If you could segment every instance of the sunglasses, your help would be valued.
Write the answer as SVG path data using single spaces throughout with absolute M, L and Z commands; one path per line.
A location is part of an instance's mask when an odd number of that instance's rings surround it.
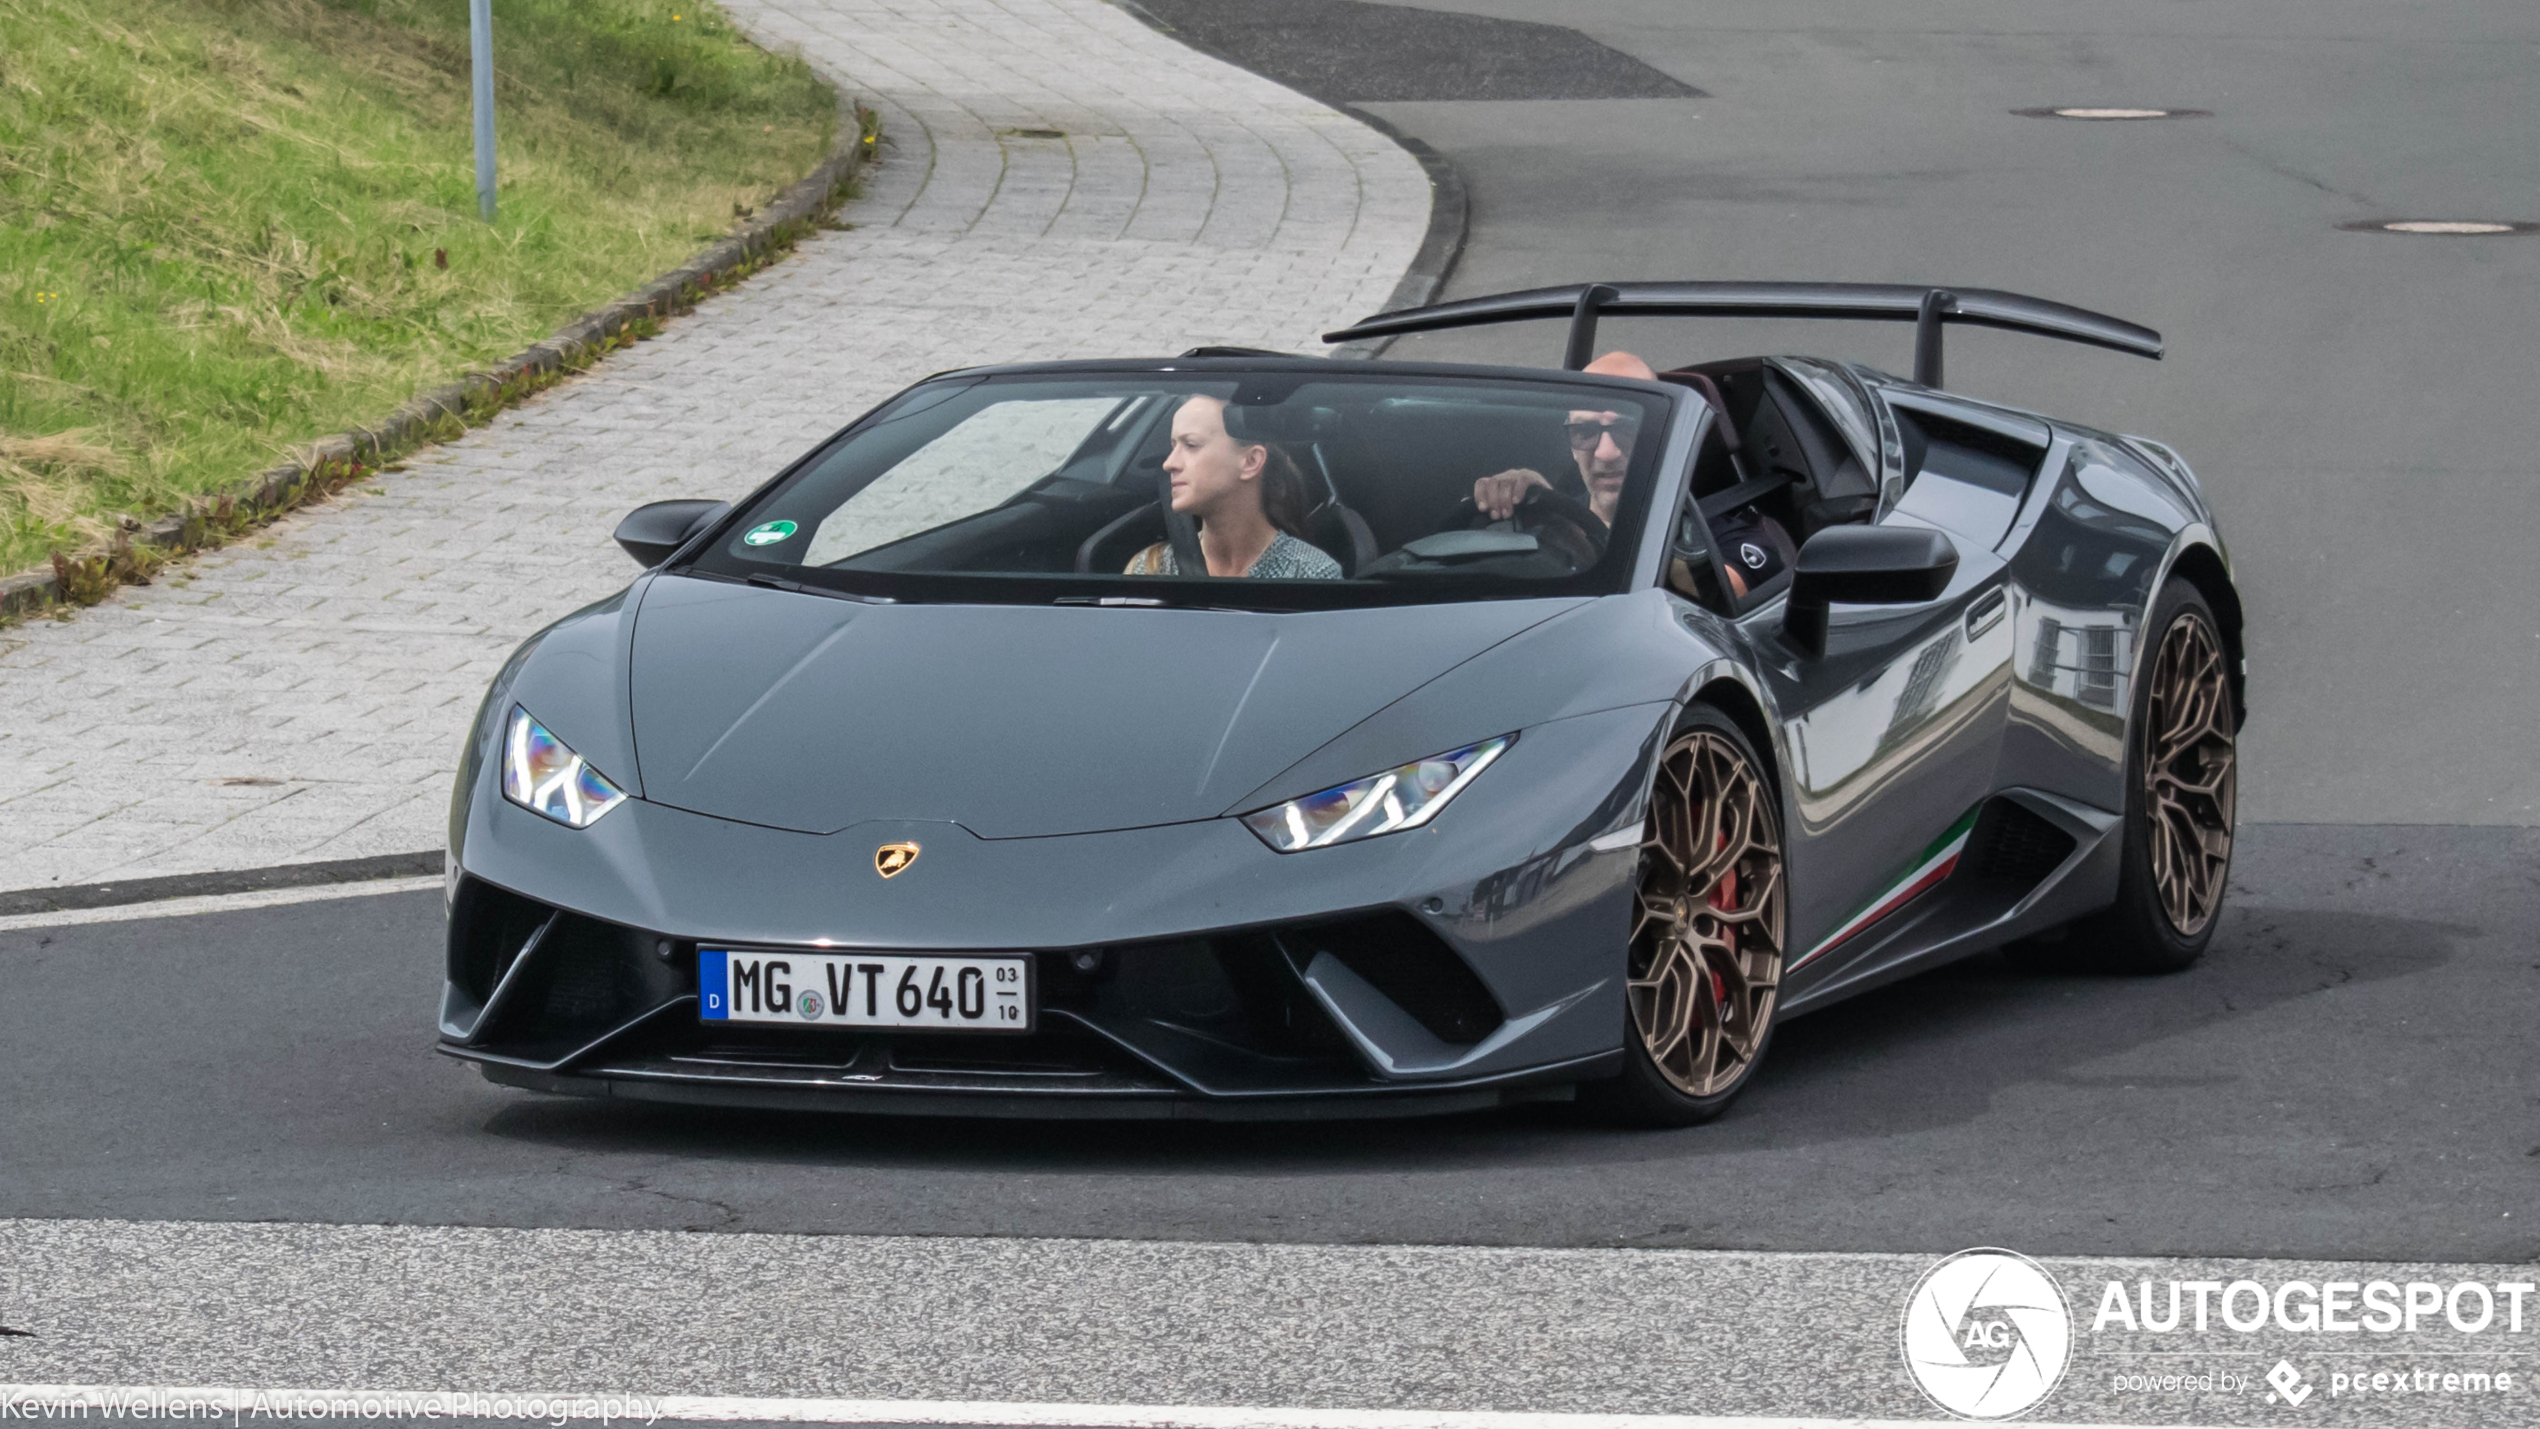
M 1618 416 L 1609 421 L 1573 420 L 1566 425 L 1570 447 L 1574 452 L 1585 453 L 1595 449 L 1603 437 L 1611 436 L 1620 451 L 1629 453 L 1639 432 L 1640 423 L 1637 418 Z

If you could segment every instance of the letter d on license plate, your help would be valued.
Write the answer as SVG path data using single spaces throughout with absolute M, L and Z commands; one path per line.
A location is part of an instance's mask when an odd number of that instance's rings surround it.
M 699 1013 L 701 1021 L 946 1031 L 1029 1032 L 1035 1020 L 1030 957 L 922 956 L 856 953 L 836 954 L 703 947 L 699 951 Z

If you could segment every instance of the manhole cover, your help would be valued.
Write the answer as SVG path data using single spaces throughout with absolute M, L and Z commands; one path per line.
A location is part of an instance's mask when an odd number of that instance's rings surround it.
M 2422 236 L 2500 236 L 2540 232 L 2540 223 L 2494 220 L 2433 219 L 2356 220 L 2338 225 L 2342 230 L 2364 232 L 2382 232 Z
M 2210 111 L 2194 109 L 2104 106 L 2065 106 L 2017 109 L 2010 112 L 2018 116 L 2085 121 L 2123 121 L 2210 117 Z

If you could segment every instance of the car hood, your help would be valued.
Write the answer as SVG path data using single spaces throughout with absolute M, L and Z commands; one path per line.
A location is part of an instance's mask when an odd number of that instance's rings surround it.
M 875 604 L 672 576 L 653 582 L 639 611 L 631 656 L 631 711 L 641 797 L 678 809 L 784 829 L 828 834 L 870 820 L 949 820 L 987 839 L 1086 833 L 1213 817 L 1369 716 L 1484 650 L 1582 603 L 1571 598 L 1279 613 L 1130 608 Z M 1486 737 L 1503 731 L 1473 729 L 1451 739 Z

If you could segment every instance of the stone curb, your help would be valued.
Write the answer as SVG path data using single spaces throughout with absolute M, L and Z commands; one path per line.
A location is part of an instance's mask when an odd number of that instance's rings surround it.
M 43 887 L 0 891 L 0 917 L 98 909 L 185 898 L 228 895 L 444 874 L 446 857 L 441 849 L 418 852 L 277 865 L 252 869 L 126 879 L 107 883 Z
M 1451 160 L 1428 144 L 1358 106 L 1331 97 L 1307 94 L 1308 98 L 1327 105 L 1386 137 L 1417 160 L 1432 185 L 1432 203 L 1422 244 L 1381 311 L 1390 313 L 1431 303 L 1460 258 L 1469 231 L 1469 197 L 1465 181 Z M 1111 0 L 1116 7 L 1149 28 L 1179 44 L 1250 73 L 1259 73 L 1169 24 L 1132 0 Z M 1341 359 L 1373 359 L 1396 340 L 1391 336 L 1336 346 L 1329 355 Z M 1283 82 L 1261 75 L 1275 85 Z
M 874 112 L 859 104 L 843 104 L 843 144 L 810 173 L 767 204 L 743 229 L 619 299 L 574 320 L 519 353 L 412 399 L 376 425 L 308 442 L 289 459 L 225 491 L 192 499 L 184 510 L 147 522 L 125 516 L 108 552 L 77 557 L 54 554 L 51 569 L 37 568 L 0 578 L 0 620 L 25 616 L 61 606 L 94 604 L 118 585 L 146 577 L 170 556 L 205 548 L 349 484 L 378 462 L 436 440 L 447 439 L 563 376 L 583 370 L 660 319 L 682 312 L 796 243 L 844 199 L 879 137 Z
M 1469 231 L 1469 197 L 1463 177 L 1451 160 L 1425 142 L 1355 105 L 1340 105 L 1344 113 L 1391 139 L 1417 160 L 1433 186 L 1428 226 L 1420 247 L 1381 311 L 1396 312 L 1433 303 L 1459 259 Z M 1335 346 L 1332 357 L 1372 359 L 1382 354 L 1396 339 L 1395 335 Z

